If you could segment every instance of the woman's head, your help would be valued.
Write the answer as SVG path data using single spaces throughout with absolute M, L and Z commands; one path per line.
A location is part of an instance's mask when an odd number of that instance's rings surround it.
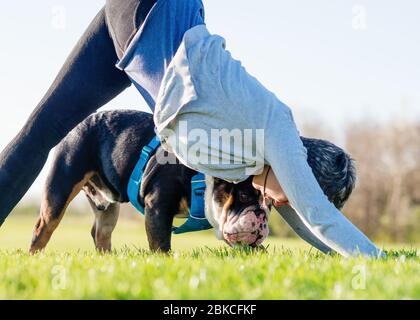
M 342 208 L 352 192 L 354 188 L 356 180 L 356 170 L 354 165 L 354 161 L 344 150 L 330 142 L 324 140 L 307 138 L 301 137 L 303 144 L 307 150 L 308 163 L 312 170 L 317 181 L 327 197 L 338 209 Z

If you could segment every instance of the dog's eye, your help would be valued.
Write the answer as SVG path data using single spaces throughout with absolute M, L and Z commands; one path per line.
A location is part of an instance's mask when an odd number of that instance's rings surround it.
M 91 188 L 90 191 L 91 195 L 94 196 L 96 195 L 96 190 L 93 188 Z
M 240 201 L 244 203 L 249 202 L 251 198 L 247 193 L 241 192 L 239 195 L 239 197 Z

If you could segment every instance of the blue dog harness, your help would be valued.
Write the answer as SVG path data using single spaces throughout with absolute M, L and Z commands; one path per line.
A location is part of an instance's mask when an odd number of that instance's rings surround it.
M 204 195 L 206 186 L 205 183 L 205 177 L 201 172 L 192 177 L 191 182 L 191 205 L 189 209 L 189 216 L 186 222 L 179 227 L 173 227 L 173 234 L 179 234 L 189 232 L 200 231 L 213 228 L 205 217 Z M 128 197 L 132 205 L 140 212 L 144 215 L 145 211 L 144 206 L 139 201 L 138 197 L 144 173 L 147 163 L 160 145 L 160 139 L 156 136 L 142 149 L 140 157 L 130 177 L 127 189 Z

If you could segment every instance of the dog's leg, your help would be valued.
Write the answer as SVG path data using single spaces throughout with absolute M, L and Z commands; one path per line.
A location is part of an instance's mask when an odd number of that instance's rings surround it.
M 107 209 L 102 211 L 98 210 L 92 200 L 87 197 L 91 206 L 93 212 L 95 216 L 95 220 L 91 230 L 91 234 L 95 244 L 96 249 L 101 252 L 111 252 L 111 238 L 119 217 L 120 205 L 119 203 L 111 203 Z
M 164 185 L 166 186 L 153 187 L 152 189 L 145 198 L 145 217 L 146 231 L 149 243 L 149 247 L 153 251 L 169 252 L 171 249 L 171 240 L 173 219 L 176 212 L 177 212 L 180 201 L 180 197 L 174 193 L 174 186 Z
M 51 174 L 47 182 L 44 192 L 40 210 L 40 214 L 35 226 L 33 233 L 33 236 L 29 252 L 33 254 L 44 249 L 50 239 L 52 234 L 59 224 L 69 204 L 80 191 L 87 180 L 91 177 L 92 173 L 87 173 L 81 181 L 75 183 L 68 177 L 58 174 Z

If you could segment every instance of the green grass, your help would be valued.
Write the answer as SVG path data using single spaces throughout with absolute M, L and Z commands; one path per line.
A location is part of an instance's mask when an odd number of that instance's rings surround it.
M 420 299 L 420 260 L 419 251 L 409 246 L 385 246 L 392 250 L 388 258 L 379 260 L 358 258 L 354 259 L 344 259 L 337 256 L 327 256 L 319 254 L 299 240 L 269 239 L 267 251 L 232 249 L 215 240 L 211 233 L 202 233 L 174 236 L 174 251 L 170 256 L 148 253 L 143 226 L 139 219 L 120 221 L 114 236 L 115 252 L 103 256 L 94 252 L 89 233 L 90 221 L 86 218 L 68 216 L 58 229 L 45 253 L 32 257 L 26 253 L 29 244 L 34 218 L 16 217 L 9 219 L 0 231 L 0 299 Z

